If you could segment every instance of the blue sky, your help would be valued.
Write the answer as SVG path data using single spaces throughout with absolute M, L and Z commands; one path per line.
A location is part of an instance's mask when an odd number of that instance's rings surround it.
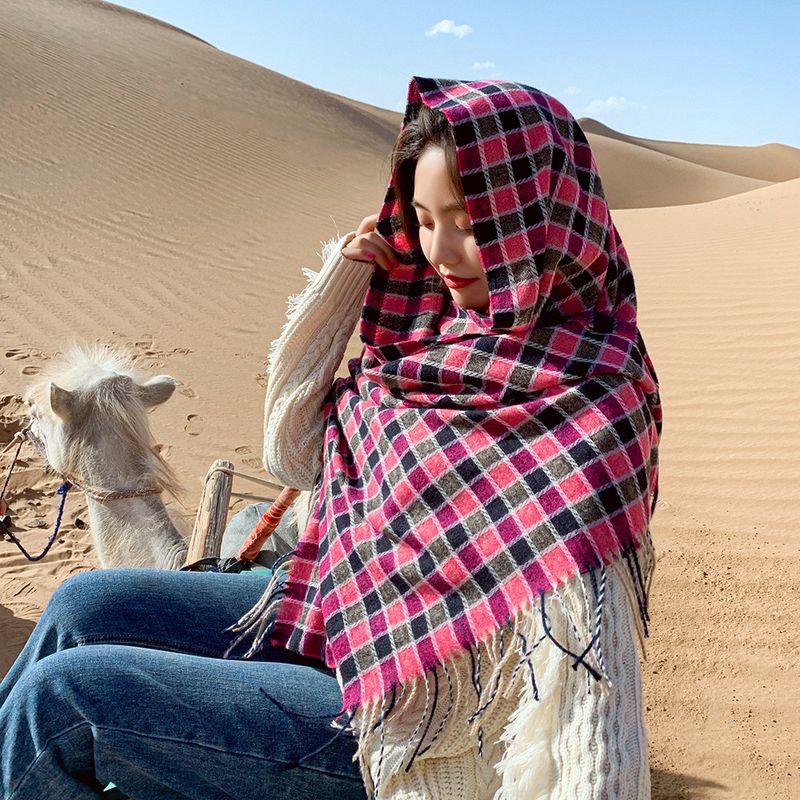
M 462 79 L 501 78 L 534 86 L 562 100 L 576 117 L 589 115 L 624 133 L 658 139 L 750 146 L 776 141 L 800 147 L 800 5 L 790 0 L 773 0 L 765 3 L 709 0 L 658 2 L 536 2 L 432 2 L 380 3 L 237 0 L 131 0 L 122 4 L 186 29 L 223 50 L 314 86 L 392 110 L 402 110 L 409 77 L 413 75 Z

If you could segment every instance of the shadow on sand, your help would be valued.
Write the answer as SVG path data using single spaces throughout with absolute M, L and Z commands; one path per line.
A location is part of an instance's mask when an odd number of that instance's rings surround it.
M 0 605 L 0 641 L 2 645 L 0 652 L 0 680 L 4 677 L 12 665 L 28 639 L 35 625 L 33 621 L 16 617 L 7 607 Z
M 651 769 L 652 800 L 709 800 L 720 797 L 722 792 L 728 792 L 731 788 L 717 782 L 698 777 L 671 771 L 658 769 Z

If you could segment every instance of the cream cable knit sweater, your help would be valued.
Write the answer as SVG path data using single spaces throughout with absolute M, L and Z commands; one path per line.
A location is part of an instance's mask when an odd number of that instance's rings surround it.
M 504 629 L 505 658 L 500 658 L 499 635 L 478 644 L 482 667 L 480 704 L 484 704 L 493 686 L 499 689 L 483 715 L 471 726 L 467 720 L 479 703 L 468 652 L 443 667 L 438 687 L 448 686 L 452 703 L 438 702 L 429 730 L 440 732 L 406 772 L 408 747 L 418 740 L 420 718 L 430 714 L 433 676 L 404 689 L 384 727 L 368 734 L 380 708 L 363 708 L 354 720 L 354 733 L 360 738 L 357 759 L 369 794 L 378 783 L 380 800 L 649 800 L 648 735 L 644 723 L 641 674 L 636 639 L 644 644 L 630 577 L 623 561 L 608 567 L 601 639 L 606 681 L 595 682 L 583 668 L 572 669 L 571 661 L 542 634 L 539 607 L 522 610 L 514 621 L 514 634 Z M 312 491 L 321 469 L 324 431 L 321 407 L 359 316 L 374 266 L 342 257 L 341 249 L 356 232 L 323 243 L 321 271 L 302 269 L 309 281 L 301 293 L 288 299 L 287 321 L 270 349 L 264 416 L 264 467 L 283 484 L 304 490 L 295 502 L 299 530 L 303 531 L 318 496 Z M 583 652 L 593 632 L 594 594 L 587 575 L 582 575 L 547 595 L 547 611 L 554 637 L 575 652 Z M 534 699 L 528 663 L 513 671 L 522 656 L 517 631 L 527 640 L 539 697 Z M 482 733 L 483 757 L 478 754 L 478 725 Z
M 268 363 L 268 376 L 264 412 L 264 444 L 263 459 L 266 470 L 285 485 L 306 490 L 313 489 L 315 480 L 321 469 L 321 456 L 324 431 L 321 413 L 322 400 L 329 388 L 359 316 L 374 267 L 369 263 L 347 260 L 339 251 L 356 232 L 350 232 L 340 239 L 322 243 L 322 267 L 319 273 L 304 267 L 303 272 L 310 280 L 301 293 L 289 298 L 286 321 L 279 336 L 271 345 Z

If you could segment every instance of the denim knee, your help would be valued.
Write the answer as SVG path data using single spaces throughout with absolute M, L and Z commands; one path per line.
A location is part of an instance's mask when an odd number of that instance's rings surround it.
M 102 611 L 97 600 L 108 597 L 114 587 L 119 585 L 121 568 L 116 569 L 84 571 L 70 576 L 58 586 L 51 596 L 42 613 L 40 623 L 51 624 L 56 620 L 70 624 L 82 619 L 88 614 L 93 616 Z
M 102 570 L 91 570 L 77 573 L 69 577 L 60 584 L 53 593 L 43 611 L 52 613 L 52 607 L 65 612 L 80 604 L 80 600 L 88 593 L 94 593 L 96 584 L 102 582 Z

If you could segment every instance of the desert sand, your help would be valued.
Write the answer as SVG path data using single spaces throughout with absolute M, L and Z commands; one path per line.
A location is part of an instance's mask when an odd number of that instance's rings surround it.
M 320 241 L 355 228 L 363 216 L 378 212 L 388 177 L 388 158 L 402 115 L 317 89 L 225 53 L 190 34 L 145 16 L 94 0 L 3 0 L 0 37 L 0 449 L 22 425 L 19 395 L 71 340 L 108 343 L 128 349 L 145 374 L 172 374 L 180 389 L 149 417 L 161 450 L 183 479 L 186 495 L 169 510 L 188 534 L 207 467 L 217 458 L 229 458 L 239 468 L 261 476 L 262 410 L 266 354 L 285 317 L 285 299 L 306 284 L 301 267 L 319 268 Z M 800 207 L 800 150 L 773 141 L 755 148 L 661 141 L 627 135 L 584 118 L 617 224 L 634 268 L 641 328 L 660 378 L 664 408 L 660 494 L 652 528 L 659 559 L 652 595 L 652 621 L 644 672 L 654 798 L 800 798 L 800 677 L 798 673 L 800 589 L 796 502 L 800 501 L 800 429 L 796 414 L 800 367 L 800 267 L 793 244 Z M 75 572 L 97 568 L 82 495 L 70 495 L 60 537 L 46 558 L 29 564 L 10 542 L 0 542 L 0 676 L 15 659 L 54 588 Z M 43 546 L 55 515 L 57 482 L 30 454 L 8 486 L 16 530 L 33 553 Z M 338 375 L 361 347 L 355 330 Z

